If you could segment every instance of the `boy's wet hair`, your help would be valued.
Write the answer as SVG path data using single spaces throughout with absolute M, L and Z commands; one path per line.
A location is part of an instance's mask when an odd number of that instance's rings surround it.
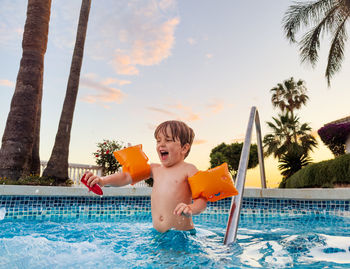
M 185 158 L 187 157 L 190 151 L 194 138 L 195 135 L 193 130 L 185 123 L 181 121 L 172 120 L 170 121 L 166 121 L 162 123 L 155 129 L 154 136 L 157 140 L 157 138 L 160 132 L 161 133 L 165 136 L 167 136 L 167 132 L 166 131 L 168 126 L 169 126 L 173 141 L 177 140 L 178 138 L 180 142 L 182 147 L 188 143 L 190 146 L 185 156 Z

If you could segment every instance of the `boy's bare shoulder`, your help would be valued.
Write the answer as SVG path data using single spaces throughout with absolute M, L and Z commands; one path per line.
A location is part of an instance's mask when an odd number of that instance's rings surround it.
M 157 168 L 158 168 L 162 165 L 157 163 L 156 163 L 152 163 L 150 164 L 151 170 Z
M 190 163 L 185 163 L 184 162 L 187 173 L 188 177 L 190 177 L 194 175 L 194 174 L 198 172 L 198 170 L 195 165 L 194 165 Z

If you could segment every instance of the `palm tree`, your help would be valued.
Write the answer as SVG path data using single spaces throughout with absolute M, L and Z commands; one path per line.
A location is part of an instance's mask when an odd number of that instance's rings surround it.
M 54 146 L 46 168 L 43 173 L 43 177 L 51 177 L 56 179 L 58 183 L 63 182 L 68 178 L 68 161 L 70 137 L 72 124 L 79 84 L 80 74 L 82 63 L 89 15 L 91 4 L 91 0 L 82 0 L 76 39 L 71 65 L 66 94 L 62 110 L 59 124 Z
M 279 107 L 282 112 L 286 111 L 291 113 L 291 118 L 294 119 L 294 110 L 300 109 L 302 105 L 306 105 L 306 101 L 310 98 L 306 95 L 307 89 L 303 80 L 299 80 L 295 82 L 293 77 L 289 78 L 291 79 L 285 80 L 282 84 L 278 83 L 277 87 L 272 88 L 270 91 L 272 94 L 271 101 L 274 107 Z M 296 136 L 293 138 L 296 140 Z M 296 133 L 294 129 L 294 134 Z
M 300 46 L 300 54 L 302 62 L 309 62 L 314 67 L 318 60 L 318 53 L 320 46 L 320 37 L 325 33 L 331 35 L 331 44 L 328 55 L 328 60 L 325 75 L 329 87 L 330 85 L 330 81 L 334 74 L 340 70 L 344 55 L 344 50 L 345 42 L 347 39 L 346 28 L 346 23 L 350 15 L 350 0 L 319 0 L 317 1 L 297 2 L 289 7 L 285 14 L 282 22 L 287 39 L 292 43 L 298 43 Z M 312 28 L 302 36 L 300 43 L 296 39 L 296 33 L 303 27 L 308 27 L 309 26 Z
M 276 87 L 272 88 L 270 91 L 272 95 L 271 101 L 274 107 L 279 107 L 282 112 L 286 111 L 291 113 L 291 118 L 294 118 L 294 109 L 300 109 L 302 105 L 305 105 L 309 98 L 306 94 L 307 90 L 304 80 L 299 80 L 295 82 L 293 77 L 289 78 L 291 79 L 286 80 L 282 83 L 278 83 Z
M 41 102 L 44 64 L 44 57 L 47 47 L 48 33 L 50 16 L 51 0 L 29 0 L 27 7 L 27 16 L 24 28 L 22 47 L 23 51 L 16 83 L 15 90 L 11 103 L 10 111 L 8 116 L 4 133 L 2 139 L 2 144 L 0 152 L 0 177 L 5 177 L 17 180 L 20 177 L 29 173 L 32 166 L 32 159 L 34 143 L 39 141 L 37 124 L 40 124 L 39 114 Z
M 310 163 L 311 163 L 311 158 L 306 154 L 305 153 L 302 147 L 295 143 L 292 143 L 289 148 L 288 152 L 284 153 L 280 158 L 278 167 L 284 177 L 284 178 L 288 178 L 294 174 L 296 172 L 302 168 Z
M 315 138 L 311 135 L 311 127 L 306 123 L 300 124 L 298 117 L 294 116 L 293 118 L 286 113 L 278 116 L 280 118 L 273 117 L 274 122 L 267 122 L 267 125 L 271 128 L 272 132 L 264 136 L 263 142 L 265 150 L 265 156 L 269 156 L 273 154 L 274 157 L 279 159 L 290 149 L 290 145 L 294 143 L 300 146 L 305 154 L 307 154 L 314 149 L 313 148 L 317 146 L 317 142 Z

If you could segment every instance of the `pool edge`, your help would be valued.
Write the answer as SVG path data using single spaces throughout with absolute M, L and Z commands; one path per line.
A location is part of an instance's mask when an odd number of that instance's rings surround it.
M 269 189 L 253 188 L 246 188 L 244 191 L 244 197 L 269 198 L 294 199 L 321 200 L 350 200 L 350 188 L 342 188 L 324 189 L 320 188 L 306 189 L 281 189 L 273 188 Z M 83 196 L 94 197 L 98 196 L 88 191 L 85 187 L 68 187 L 46 186 L 29 186 L 7 185 L 2 185 L 0 188 L 0 195 L 36 196 Z M 104 196 L 150 196 L 152 188 L 148 187 L 140 187 L 136 188 L 132 187 L 124 187 L 120 188 L 112 187 L 103 188 Z

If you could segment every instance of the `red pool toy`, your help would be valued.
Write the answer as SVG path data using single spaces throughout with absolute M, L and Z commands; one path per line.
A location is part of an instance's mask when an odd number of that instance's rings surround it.
M 103 192 L 101 188 L 98 184 L 95 184 L 95 185 L 91 187 L 87 184 L 87 180 L 85 179 L 85 175 L 83 175 L 82 179 L 81 177 L 81 181 L 87 188 L 88 186 L 88 189 L 96 194 L 101 195 L 103 195 Z

